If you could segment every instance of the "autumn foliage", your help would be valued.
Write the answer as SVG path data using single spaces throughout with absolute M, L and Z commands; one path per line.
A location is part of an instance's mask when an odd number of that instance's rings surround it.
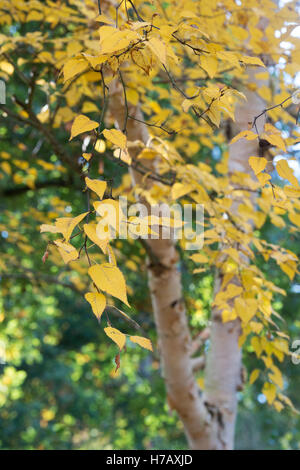
M 26 227 L 35 219 L 44 248 L 39 254 L 45 270 L 53 264 L 89 304 L 95 316 L 95 328 L 103 328 L 108 340 L 115 342 L 115 375 L 122 374 L 122 358 L 128 348 L 135 345 L 160 355 L 169 334 L 175 345 L 183 321 L 194 338 L 185 340 L 192 352 L 184 352 L 179 345 L 176 352 L 180 356 L 199 360 L 186 366 L 195 378 L 195 385 L 208 394 L 211 383 L 203 345 L 215 341 L 200 335 L 210 329 L 212 320 L 223 326 L 236 325 L 239 330 L 237 348 L 250 349 L 260 360 L 261 367 L 248 371 L 247 381 L 261 380 L 261 390 L 270 405 L 278 411 L 294 406 L 284 391 L 283 360 L 291 355 L 289 335 L 273 301 L 286 294 L 263 270 L 273 261 L 292 282 L 298 273 L 298 257 L 288 246 L 263 237 L 263 227 L 269 223 L 289 237 L 297 237 L 300 229 L 300 185 L 293 171 L 295 145 L 299 142 L 299 93 L 294 81 L 300 63 L 299 38 L 293 34 L 297 14 L 296 1 L 279 6 L 276 2 L 262 0 L 232 1 L 122 1 L 117 8 L 113 1 L 96 2 L 92 0 L 44 1 L 3 0 L 0 9 L 0 76 L 6 84 L 6 104 L 1 105 L 1 121 L 12 135 L 11 143 L 0 149 L 0 182 L 4 192 L 34 191 L 56 185 L 76 187 L 85 207 L 84 211 L 66 214 L 67 202 L 54 196 L 44 212 L 33 206 L 23 216 Z M 174 219 L 139 220 L 133 215 L 125 216 L 117 204 L 118 196 L 126 196 L 130 203 L 142 202 L 148 207 L 154 204 L 204 205 L 204 243 L 200 251 L 187 250 L 188 238 L 177 240 L 177 250 L 197 284 L 207 272 L 215 274 L 214 296 L 211 300 L 212 315 L 198 331 L 179 304 L 185 301 L 177 292 L 172 302 L 180 321 L 162 332 L 159 307 L 165 292 L 151 291 L 159 343 L 153 344 L 139 322 L 139 315 L 136 311 L 134 289 L 123 270 L 139 271 L 141 265 L 147 266 L 151 280 L 164 279 L 164 269 L 170 271 L 179 263 L 173 243 L 159 246 L 160 238 L 152 244 L 144 237 L 123 240 L 118 232 L 121 220 L 126 230 L 138 222 L 141 235 L 150 235 L 164 226 L 174 227 Z M 9 231 L 9 241 L 22 249 L 18 255 L 5 250 L 0 261 L 1 270 L 8 276 L 15 270 L 26 271 L 26 258 L 31 256 L 30 230 L 21 232 L 7 208 L 2 229 Z M 198 448 L 200 438 L 176 401 L 178 395 L 167 385 L 169 407 L 177 410 L 184 424 L 190 447 Z M 100 238 L 97 229 L 108 203 L 116 209 L 117 221 L 106 229 L 107 236 Z M 239 165 L 231 160 L 230 149 L 246 149 L 249 142 L 255 150 Z M 243 109 L 251 117 L 241 129 L 235 112 Z M 266 104 L 257 111 L 253 106 L 249 92 Z M 231 448 L 230 438 L 224 437 L 225 444 L 204 444 L 216 448 Z M 11 84 L 13 79 L 25 90 L 22 95 Z M 164 367 L 177 369 L 162 354 Z M 208 413 L 203 404 L 198 405 L 199 417 Z M 197 341 L 203 357 L 195 357 Z M 116 328 L 114 322 L 118 316 L 123 326 Z M 24 145 L 23 132 L 31 132 Z M 185 365 L 177 360 L 178 370 Z

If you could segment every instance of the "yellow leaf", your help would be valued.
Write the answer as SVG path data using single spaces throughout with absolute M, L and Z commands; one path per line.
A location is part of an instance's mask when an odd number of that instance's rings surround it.
M 273 384 L 266 382 L 264 385 L 263 389 L 262 391 L 265 396 L 267 400 L 268 404 L 272 404 L 276 397 L 276 386 Z
M 299 414 L 299 412 L 293 405 L 290 399 L 284 395 L 280 393 L 278 393 L 278 398 L 282 401 L 288 406 L 292 408 L 291 409 L 296 413 Z
M 85 160 L 88 161 L 91 159 L 92 155 L 92 153 L 83 153 L 82 155 Z
M 104 137 L 118 147 L 122 149 L 125 149 L 127 144 L 127 139 L 125 135 L 119 130 L 113 129 L 109 130 L 104 128 L 103 133 Z
M 83 229 L 86 234 L 90 240 L 98 246 L 100 247 L 104 254 L 106 254 L 107 246 L 109 242 L 109 238 L 103 239 L 99 238 L 96 231 L 97 225 L 95 224 L 90 223 L 88 224 L 84 224 Z
M 65 264 L 70 263 L 68 262 L 73 261 L 78 258 L 79 255 L 76 249 L 72 245 L 68 243 L 64 243 L 58 240 L 54 242 L 58 247 L 59 253 L 60 253 Z
M 10 63 L 6 61 L 1 61 L 0 64 L 0 70 L 8 74 L 8 75 L 12 75 L 14 71 L 14 66 Z
M 100 139 L 98 139 L 95 145 L 95 150 L 99 153 L 104 153 L 106 148 L 106 145 L 104 140 Z
M 299 183 L 292 170 L 285 159 L 282 159 L 277 162 L 276 167 L 277 173 L 284 179 L 288 180 L 293 186 L 298 187 L 299 187 Z
M 285 186 L 284 188 L 284 192 L 288 197 L 293 198 L 300 198 L 300 189 L 289 186 Z
M 107 185 L 106 181 L 96 180 L 91 179 L 87 177 L 85 179 L 86 186 L 98 195 L 100 199 L 102 199 L 106 189 Z
M 197 15 L 193 12 L 189 10 L 185 10 L 181 12 L 180 13 L 180 18 L 195 18 L 196 20 L 197 16 Z
M 242 41 L 245 41 L 247 38 L 249 33 L 243 28 L 239 26 L 230 25 L 230 29 L 234 36 L 238 39 Z
M 44 124 L 45 123 L 47 122 L 50 116 L 50 111 L 46 104 L 46 107 L 44 108 L 42 108 L 41 112 L 37 114 L 37 117 L 40 122 Z
M 232 144 L 236 142 L 237 141 L 242 138 L 246 138 L 248 140 L 253 140 L 259 137 L 258 136 L 258 135 L 251 131 L 247 130 L 243 131 L 242 131 L 235 136 L 231 141 L 230 143 Z
M 279 368 L 274 365 L 272 365 L 272 369 L 273 373 L 269 373 L 268 376 L 279 388 L 283 389 L 284 384 L 282 375 L 279 369 Z
M 83 71 L 87 68 L 87 63 L 85 60 L 81 59 L 76 59 L 72 58 L 65 63 L 63 68 L 64 78 L 64 82 L 70 79 Z
M 147 43 L 151 50 L 154 54 L 161 62 L 163 64 L 166 66 L 167 58 L 167 53 L 165 44 L 162 41 L 155 37 L 152 37 Z
M 69 140 L 71 140 L 76 136 L 84 132 L 88 132 L 98 127 L 99 123 L 95 121 L 91 120 L 87 117 L 83 115 L 78 115 L 75 119 L 72 125 L 71 131 L 71 135 Z
M 143 50 L 143 54 L 140 50 L 132 50 L 131 52 L 131 56 L 134 63 L 140 68 L 148 75 L 154 63 L 153 56 L 150 51 L 148 52 L 147 50 Z
M 284 407 L 284 406 L 280 401 L 276 400 L 275 400 L 273 404 L 273 405 L 276 410 L 276 411 L 281 412 L 281 411 Z
M 210 54 L 208 55 L 206 54 L 201 56 L 201 66 L 207 73 L 210 78 L 214 78 L 215 74 L 216 76 L 218 65 L 218 61 L 215 55 Z
M 101 290 L 123 301 L 127 305 L 129 306 L 128 300 L 127 300 L 126 285 L 122 272 L 115 266 L 108 263 L 105 263 L 100 265 L 95 265 L 89 268 L 88 272 L 96 286 Z
M 237 316 L 234 309 L 232 310 L 224 309 L 222 312 L 222 320 L 224 323 L 235 320 L 237 317 Z
M 121 351 L 124 346 L 126 341 L 126 336 L 118 330 L 116 328 L 108 327 L 106 328 L 104 328 L 104 330 L 107 336 L 111 338 L 118 346 Z
M 43 161 L 44 160 L 37 159 L 36 162 L 38 164 L 44 168 L 44 169 L 48 171 L 55 170 L 56 168 L 54 164 Z M 24 162 L 22 163 L 26 163 L 28 162 Z
M 250 385 L 252 385 L 257 379 L 260 373 L 259 369 L 254 369 L 251 373 L 249 380 Z
M 139 159 L 146 159 L 153 160 L 158 154 L 156 150 L 149 148 L 146 147 L 140 152 L 136 158 Z
M 252 65 L 258 65 L 264 67 L 265 67 L 264 63 L 259 58 L 255 57 L 246 56 L 242 56 L 240 60 L 245 64 Z
M 279 266 L 284 273 L 287 274 L 291 281 L 292 281 L 295 275 L 297 268 L 296 262 L 294 262 L 290 261 L 290 262 L 283 263 L 279 263 Z
M 271 134 L 281 135 L 281 131 L 271 124 L 269 123 L 265 123 L 264 128 L 264 129 L 266 133 Z
M 271 214 L 271 223 L 280 228 L 284 228 L 286 224 L 285 223 L 283 219 L 279 216 L 275 214 Z
M 106 305 L 106 300 L 105 296 L 101 293 L 86 293 L 85 295 L 85 299 L 89 302 L 92 308 L 93 312 L 99 321 Z
M 263 324 L 258 322 L 252 321 L 249 324 L 249 325 L 252 331 L 258 334 L 259 333 L 260 333 L 263 328 Z
M 255 174 L 256 175 L 264 170 L 267 164 L 267 160 L 263 157 L 257 157 L 253 156 L 249 158 L 249 164 L 253 170 Z
M 95 21 L 107 24 L 113 24 L 114 22 L 113 20 L 108 18 L 106 15 L 102 14 L 100 15 L 98 15 L 95 19 Z
M 111 26 L 103 26 L 99 28 L 100 40 L 100 49 L 101 54 L 111 54 L 122 49 L 127 48 L 132 41 L 138 38 L 138 33 L 128 30 L 121 31 Z
M 71 235 L 74 229 L 79 222 L 89 213 L 87 212 L 86 212 L 74 218 L 68 218 L 68 217 L 56 219 L 55 225 L 53 226 L 45 224 L 41 225 L 40 230 L 41 233 L 45 232 L 58 233 L 62 233 L 64 237 L 66 242 L 68 242 Z
M 289 352 L 289 344 L 287 340 L 280 338 L 278 338 L 274 340 L 272 344 L 273 344 L 274 347 L 280 351 L 281 351 L 285 354 L 288 354 Z
M 264 186 L 271 178 L 272 177 L 268 174 L 264 173 L 260 173 L 256 175 L 257 179 L 258 179 L 260 184 L 262 185 L 260 186 Z
M 204 377 L 199 377 L 198 379 L 197 377 L 197 382 L 199 387 L 200 387 L 201 390 L 204 390 L 205 388 L 205 382 Z
M 298 213 L 289 213 L 289 218 L 292 223 L 297 226 L 300 227 L 300 214 Z
M 136 21 L 134 22 L 130 22 L 130 26 L 132 30 L 137 30 L 141 28 L 145 28 L 147 26 L 152 26 L 151 23 L 147 22 L 140 21 Z
M 131 165 L 132 160 L 129 153 L 127 148 L 123 149 L 116 149 L 113 154 L 114 154 L 114 157 L 123 161 L 129 165 Z
M 184 112 L 188 112 L 188 111 L 193 104 L 192 100 L 188 99 L 185 99 L 182 103 L 182 108 Z
M 61 233 L 60 228 L 54 225 L 42 224 L 40 227 L 40 232 L 43 233 L 47 232 L 56 233 Z
M 136 343 L 142 347 L 151 351 L 153 351 L 153 349 L 152 344 L 150 340 L 144 337 L 136 336 L 130 336 L 130 340 L 135 343 Z
M 235 299 L 235 310 L 237 314 L 241 319 L 244 323 L 248 323 L 254 316 L 256 314 L 257 308 L 257 301 L 254 299 L 244 299 L 239 297 Z
M 260 356 L 263 350 L 259 337 L 256 337 L 256 336 L 251 339 L 251 345 L 257 356 L 257 357 L 261 357 Z
M 157 218 L 158 220 L 158 224 L 157 224 L 149 218 L 147 217 L 144 218 L 140 217 L 130 216 L 128 220 L 129 226 L 128 224 L 128 228 L 129 236 L 144 236 L 148 234 L 156 234 L 158 233 L 151 229 L 151 225 L 158 225 L 159 223 L 159 218 Z
M 216 101 L 212 101 L 210 105 L 208 112 L 207 110 L 207 115 L 212 122 L 219 128 L 221 116 L 221 110 L 220 103 Z
M 98 215 L 102 218 L 99 223 L 97 229 L 97 233 L 99 238 L 104 239 L 114 236 L 114 233 L 120 230 L 124 229 L 124 226 L 126 218 L 124 213 L 122 210 L 122 206 L 119 201 L 111 199 L 105 199 L 101 201 L 94 201 L 93 205 Z
M 201 263 L 207 263 L 209 260 L 207 256 L 203 254 L 198 253 L 196 254 L 195 254 L 190 257 L 194 262 Z
M 284 152 L 286 152 L 286 147 L 283 139 L 280 135 L 276 134 L 271 134 L 263 133 L 261 136 L 261 138 L 266 140 L 271 144 L 279 148 Z
M 206 269 L 204 268 L 197 268 L 199 269 L 194 269 L 193 272 L 193 274 L 201 273 L 206 271 Z
M 175 183 L 172 187 L 171 193 L 172 199 L 178 199 L 183 196 L 192 191 L 194 187 L 192 185 L 180 183 Z
M 239 59 L 238 54 L 228 51 L 217 51 L 216 53 L 219 58 L 223 61 L 226 61 L 239 68 L 240 68 Z
M 99 108 L 94 104 L 96 103 L 88 102 L 84 102 L 82 109 L 82 112 L 83 114 L 93 112 L 99 112 Z
M 89 212 L 84 212 L 86 213 L 81 214 L 74 218 L 60 218 L 56 220 L 55 225 L 60 229 L 60 233 L 62 233 L 66 241 L 68 242 L 71 235 L 74 229 L 84 218 L 88 213 Z
M 1 165 L 2 169 L 9 175 L 11 175 L 11 173 L 12 173 L 10 164 L 7 162 L 2 162 Z
M 240 286 L 237 286 L 233 284 L 229 284 L 227 287 L 227 289 L 223 291 L 219 291 L 215 298 L 214 303 L 215 304 L 217 305 L 229 299 L 241 294 L 243 290 Z
M 96 69 L 98 65 L 100 65 L 107 61 L 108 60 L 108 56 L 104 55 L 94 56 L 87 54 L 83 53 L 82 55 L 85 57 L 92 67 L 92 68 Z M 96 107 L 98 109 L 95 105 L 94 108 Z M 89 111 L 84 111 L 87 112 Z

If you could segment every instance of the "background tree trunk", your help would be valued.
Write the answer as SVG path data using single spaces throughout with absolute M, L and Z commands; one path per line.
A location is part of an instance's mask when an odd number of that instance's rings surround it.
M 241 351 L 237 343 L 241 332 L 240 319 L 223 323 L 219 310 L 213 307 L 210 342 L 210 347 L 206 363 L 204 400 L 211 410 L 213 422 L 207 444 L 207 448 L 226 449 L 234 449 L 234 435 L 237 410 L 237 390 L 242 387 L 243 375 L 241 359 Z M 229 159 L 228 166 L 229 174 L 240 172 L 253 174 L 248 162 L 249 157 L 260 155 L 258 140 L 241 139 L 229 146 Z M 241 131 L 249 129 L 249 123 L 252 123 L 255 116 L 260 114 L 265 107 L 265 103 L 256 92 L 242 90 L 247 97 L 247 101 L 243 101 L 237 106 L 235 114 L 235 122 L 231 124 L 232 137 Z M 264 84 L 255 78 L 255 74 L 261 72 L 262 68 L 253 68 L 249 74 L 249 83 L 254 83 L 258 87 Z M 215 296 L 220 291 L 222 282 L 220 272 L 215 277 Z M 264 117 L 257 119 L 257 127 L 259 132 L 263 130 Z M 237 211 L 240 201 L 233 200 L 233 213 Z M 252 203 L 255 204 L 256 195 L 252 192 Z M 238 279 L 230 281 L 237 283 Z

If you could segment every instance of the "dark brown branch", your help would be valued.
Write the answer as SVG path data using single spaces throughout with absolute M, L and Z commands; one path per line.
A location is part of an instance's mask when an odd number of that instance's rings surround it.
M 128 118 L 136 121 L 146 125 L 146 126 L 150 127 L 154 127 L 160 129 L 164 132 L 165 132 L 170 135 L 174 135 L 178 132 L 174 130 L 170 130 L 166 129 L 163 125 L 158 125 L 153 123 L 149 123 L 145 121 L 141 120 L 130 115 L 128 115 Z
M 4 112 L 13 119 L 17 121 L 33 127 L 41 132 L 45 137 L 48 142 L 51 146 L 55 154 L 59 157 L 61 161 L 67 164 L 75 171 L 81 175 L 81 171 L 75 160 L 73 159 L 67 154 L 65 152 L 56 138 L 52 133 L 51 130 L 41 123 L 33 112 L 29 110 L 27 105 L 16 99 L 16 103 L 20 105 L 23 109 L 27 111 L 29 115 L 29 118 L 24 118 L 13 112 L 5 106 L 1 106 Z
M 192 100 L 199 96 L 199 92 L 192 96 L 189 96 L 177 85 L 175 80 L 170 73 L 164 64 L 163 63 L 163 67 L 168 76 L 168 77 L 173 88 L 181 94 L 185 99 Z
M 252 124 L 252 129 L 254 126 L 258 135 L 257 125 L 256 127 L 256 122 L 260 117 L 264 115 L 268 112 L 276 108 L 284 106 L 282 105 L 293 97 L 291 96 L 289 96 L 280 103 L 276 105 L 274 105 L 270 107 L 263 110 L 259 115 L 255 116 L 255 117 Z
M 68 288 L 74 291 L 74 292 L 82 294 L 82 291 L 78 289 L 75 285 L 68 283 L 60 281 L 57 277 L 44 274 L 39 272 L 35 273 L 31 270 L 27 270 L 23 272 L 9 273 L 1 273 L 0 278 L 5 279 L 22 279 L 27 281 L 31 283 L 36 283 L 37 285 L 41 285 L 41 283 L 52 284 L 60 285 L 65 288 Z

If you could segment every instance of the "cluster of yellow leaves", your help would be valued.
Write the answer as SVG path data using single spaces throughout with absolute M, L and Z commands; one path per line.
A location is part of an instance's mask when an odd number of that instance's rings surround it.
M 126 339 L 126 335 L 122 333 L 118 330 L 114 328 L 110 327 L 108 327 L 104 329 L 104 330 L 107 335 L 108 336 L 117 344 L 120 350 L 122 350 L 125 345 Z M 130 336 L 129 338 L 132 342 L 137 344 L 146 349 L 153 351 L 152 344 L 150 340 L 146 338 L 138 336 Z
M 204 247 L 200 252 L 191 255 L 191 259 L 200 267 L 195 269 L 193 273 L 200 273 L 206 270 L 202 266 L 208 263 L 218 268 L 222 282 L 212 306 L 224 323 L 240 319 L 243 332 L 239 341 L 240 347 L 248 340 L 267 371 L 268 381 L 263 384 L 262 392 L 266 395 L 268 402 L 280 411 L 284 405 L 292 406 L 289 400 L 282 394 L 283 376 L 274 360 L 282 361 L 286 355 L 290 355 L 287 336 L 282 333 L 276 321 L 280 317 L 273 307 L 274 293 L 286 295 L 285 291 L 278 288 L 273 282 L 266 280 L 263 274 L 254 264 L 256 256 L 261 255 L 267 262 L 271 257 L 292 281 L 297 271 L 298 261 L 296 255 L 290 251 L 255 237 L 253 233 L 256 228 L 260 228 L 269 215 L 274 225 L 286 224 L 281 216 L 287 213 L 289 218 L 299 229 L 299 209 L 298 194 L 287 195 L 279 186 L 267 187 L 254 181 L 251 176 L 240 172 L 229 177 L 225 174 L 223 178 L 214 179 L 210 168 L 201 163 L 187 169 L 185 165 L 182 169 L 177 163 L 178 173 L 183 183 L 175 183 L 172 189 L 172 199 L 184 198 L 188 194 L 190 199 L 204 202 L 212 187 L 218 192 L 218 197 L 205 203 L 205 209 L 211 215 L 206 224 Z M 298 189 L 298 182 L 285 159 L 277 161 L 277 171 L 280 176 L 290 182 L 293 188 Z M 250 157 L 249 164 L 258 178 L 262 174 L 267 166 L 267 159 L 260 157 Z M 243 138 L 256 139 L 257 135 L 251 131 L 245 131 L 239 136 Z M 250 377 L 251 384 L 260 376 L 260 370 L 254 370 Z M 235 188 L 235 200 L 240 200 L 239 206 L 232 209 L 232 192 Z M 249 196 L 256 190 L 256 204 L 244 193 L 249 188 Z M 222 248 L 216 250 L 210 247 L 215 242 L 221 243 Z M 201 191 L 197 188 L 201 182 Z M 241 192 L 236 188 L 241 187 Z M 224 213 L 229 215 L 224 218 Z
M 109 242 L 109 236 L 103 239 L 99 235 L 96 224 L 90 222 L 83 225 L 83 231 L 88 239 L 101 248 L 102 252 L 109 256 L 109 262 L 105 263 L 90 265 L 88 273 L 97 292 L 89 292 L 85 294 L 85 298 L 91 306 L 93 312 L 99 321 L 106 307 L 107 303 L 104 293 L 116 298 L 124 302 L 129 307 L 126 288 L 126 283 L 123 274 L 117 266 L 115 257 Z M 79 258 L 79 253 L 75 247 L 69 242 L 72 235 L 73 231 L 90 212 L 86 212 L 73 218 L 69 217 L 57 218 L 54 225 L 41 224 L 40 232 L 61 233 L 64 239 L 54 241 L 63 260 L 66 264 Z M 101 215 L 101 206 L 105 201 L 102 200 L 107 186 L 105 181 L 91 179 L 88 177 L 85 177 L 86 187 L 95 193 L 102 201 L 97 201 L 94 204 L 98 214 Z M 120 350 L 124 347 L 126 339 L 126 335 L 115 328 L 110 326 L 104 329 L 105 333 L 118 345 Z M 152 345 L 149 339 L 137 336 L 130 336 L 130 340 L 144 348 L 152 351 Z M 112 200 L 105 200 L 109 202 L 117 204 Z M 84 243 L 86 248 L 86 239 Z M 125 317 L 128 316 L 122 312 Z
M 113 144 L 116 148 L 114 155 L 124 161 L 130 165 L 131 161 L 127 148 L 127 140 L 126 135 L 119 130 L 115 129 L 104 129 L 102 133 L 106 140 Z M 75 117 L 75 119 L 72 125 L 71 132 L 70 140 L 79 135 L 83 133 L 89 132 L 99 127 L 99 123 L 90 119 L 87 116 L 81 115 Z M 89 161 L 92 155 L 85 153 L 83 156 L 87 162 Z M 95 147 L 96 151 L 102 150 L 99 147 L 101 141 L 97 140 Z

